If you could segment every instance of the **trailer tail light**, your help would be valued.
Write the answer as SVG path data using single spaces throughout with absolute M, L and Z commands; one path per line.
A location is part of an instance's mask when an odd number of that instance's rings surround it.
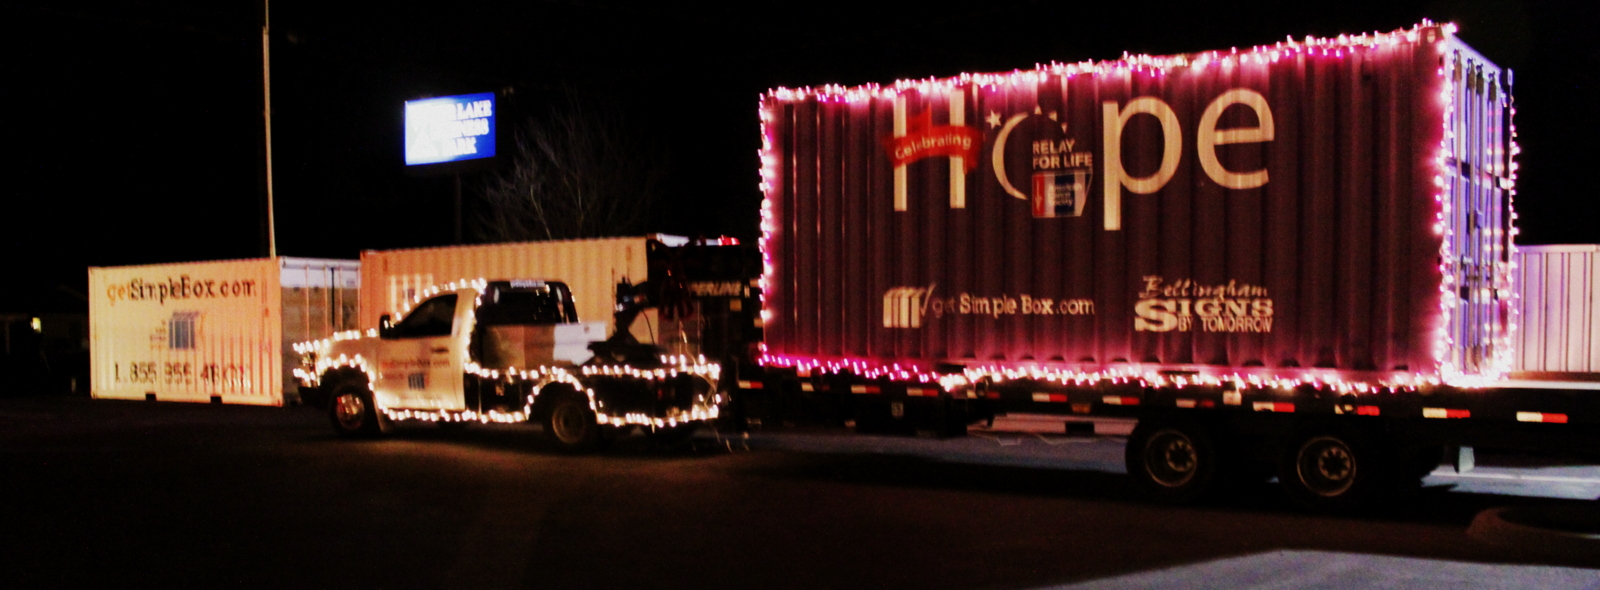
M 937 389 L 916 387 L 907 387 L 906 392 L 907 396 L 916 397 L 936 397 L 940 394 Z
M 764 389 L 764 382 L 760 381 L 739 380 L 737 384 L 740 389 L 747 389 L 751 390 Z
M 880 387 L 875 385 L 851 385 L 851 393 L 856 394 L 877 394 L 881 393 Z
M 1519 422 L 1553 423 L 1564 424 L 1568 422 L 1568 418 L 1566 414 L 1552 413 L 1530 412 L 1517 412 L 1516 417 Z
M 1032 400 L 1036 402 L 1050 402 L 1063 403 L 1069 400 L 1065 394 L 1055 394 L 1043 392 L 1032 393 Z
M 1379 406 L 1369 405 L 1352 405 L 1347 404 L 1343 405 L 1338 405 L 1334 407 L 1334 412 L 1339 415 L 1352 414 L 1360 416 L 1379 416 L 1381 412 Z
M 1463 409 L 1431 408 L 1424 407 L 1421 414 L 1426 418 L 1447 419 L 1470 418 L 1470 411 Z
M 1287 402 L 1253 402 L 1253 410 L 1258 411 L 1286 413 L 1293 413 L 1295 410 L 1295 404 Z
M 1124 396 L 1103 396 L 1102 402 L 1109 405 L 1128 406 L 1139 405 L 1140 401 L 1138 397 Z

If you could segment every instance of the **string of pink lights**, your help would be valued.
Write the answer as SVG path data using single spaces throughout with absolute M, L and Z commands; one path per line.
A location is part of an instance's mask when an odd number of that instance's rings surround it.
M 1097 368 L 1085 370 L 1047 366 L 1022 367 L 995 365 L 967 367 L 955 374 L 937 373 L 926 367 L 863 359 L 829 359 L 770 354 L 765 344 L 760 346 L 762 365 L 794 369 L 802 374 L 847 372 L 861 378 L 939 384 L 947 391 L 1020 378 L 1069 385 L 1104 383 L 1136 383 L 1148 387 L 1182 387 L 1194 385 L 1290 389 L 1309 386 L 1348 394 L 1408 390 L 1443 384 L 1463 388 L 1485 387 L 1503 378 L 1511 366 L 1511 349 L 1519 315 L 1513 283 L 1515 262 L 1496 263 L 1496 297 L 1512 301 L 1504 330 L 1491 317 L 1483 328 L 1494 336 L 1494 350 L 1488 366 L 1471 373 L 1460 361 L 1462 351 L 1452 332 L 1460 272 L 1449 182 L 1453 172 L 1453 122 L 1458 98 L 1450 78 L 1462 64 L 1446 58 L 1438 70 L 1443 129 L 1437 158 L 1435 235 L 1440 236 L 1440 307 L 1434 339 L 1435 371 L 1351 375 L 1329 370 L 1287 369 L 1242 371 L 1229 367 L 1195 366 L 1193 375 L 1171 377 L 1155 367 Z M 805 101 L 850 103 L 894 97 L 909 90 L 926 94 L 960 88 L 1046 83 L 1051 77 L 1144 75 L 1161 77 L 1177 69 L 1265 65 L 1300 56 L 1341 59 L 1369 49 L 1420 43 L 1433 43 L 1440 55 L 1465 46 L 1454 39 L 1456 24 L 1424 21 L 1407 29 L 1323 38 L 1286 39 L 1273 45 L 1171 56 L 1125 55 L 1119 60 L 1040 64 L 1033 69 L 991 74 L 963 73 L 953 77 L 899 80 L 888 86 L 870 84 L 851 88 L 833 84 L 795 89 L 779 87 L 762 95 L 759 106 L 761 133 L 759 189 L 763 194 L 759 245 L 763 256 L 762 321 L 769 326 L 775 316 L 765 296 L 776 282 L 771 246 L 778 227 L 774 203 L 780 164 L 771 127 L 777 116 L 772 109 L 781 103 Z M 1514 202 L 1518 147 L 1514 123 L 1509 128 L 1510 157 L 1500 189 L 1506 190 L 1510 233 L 1503 242 L 1511 245 L 1516 235 Z M 1507 99 L 1507 107 L 1514 118 L 1515 110 Z

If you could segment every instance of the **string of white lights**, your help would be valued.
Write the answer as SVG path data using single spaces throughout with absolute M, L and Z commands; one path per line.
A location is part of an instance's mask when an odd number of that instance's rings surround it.
M 569 367 L 556 366 L 489 368 L 474 361 L 463 346 L 463 371 L 479 378 L 511 385 L 525 383 L 531 391 L 520 411 L 500 411 L 446 410 L 387 407 L 376 394 L 373 401 L 388 419 L 445 422 L 518 423 L 530 419 L 539 394 L 552 384 L 562 384 L 586 396 L 599 424 L 619 426 L 639 425 L 651 427 L 668 427 L 718 418 L 723 399 L 716 387 L 721 374 L 721 365 L 706 360 L 704 356 L 670 355 L 659 356 L 661 367 L 647 368 L 610 364 Z M 675 379 L 681 375 L 688 375 L 702 380 L 708 385 L 706 393 L 698 393 L 687 408 L 667 407 L 660 417 L 639 412 L 610 412 L 585 379 L 599 377 L 638 379 L 653 383 Z M 358 330 L 334 333 L 328 338 L 293 344 L 293 350 L 311 359 L 311 369 L 297 368 L 292 373 L 305 387 L 317 387 L 330 370 L 353 367 L 366 375 L 369 384 L 378 384 L 382 375 L 361 355 L 329 355 L 334 343 L 352 339 L 378 337 L 377 330 L 370 330 L 364 335 Z M 482 278 L 432 286 L 420 291 L 397 312 L 401 317 L 423 300 L 447 292 L 473 295 L 474 302 L 463 327 L 464 333 L 471 333 L 488 281 Z

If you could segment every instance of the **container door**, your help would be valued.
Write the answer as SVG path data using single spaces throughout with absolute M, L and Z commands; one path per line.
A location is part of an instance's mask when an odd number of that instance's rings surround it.
M 463 387 L 463 362 L 466 338 L 460 336 L 466 311 L 463 306 L 472 306 L 472 298 L 450 293 L 425 300 L 395 326 L 384 343 L 377 392 L 380 404 L 385 407 L 458 410 L 464 408 Z

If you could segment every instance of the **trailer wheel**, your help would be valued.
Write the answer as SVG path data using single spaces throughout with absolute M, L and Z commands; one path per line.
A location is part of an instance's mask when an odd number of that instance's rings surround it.
M 365 385 L 349 381 L 342 381 L 334 387 L 329 399 L 330 419 L 335 430 L 339 435 L 347 437 L 376 437 L 387 431 L 387 426 L 378 414 L 371 393 Z
M 577 453 L 591 451 L 599 445 L 601 437 L 601 428 L 586 398 L 570 391 L 568 392 L 551 392 L 555 395 L 543 413 L 543 423 L 547 438 L 562 452 Z
M 1375 446 L 1360 435 L 1343 432 L 1321 432 L 1301 437 L 1285 451 L 1279 466 L 1279 481 L 1294 501 L 1307 508 L 1326 511 L 1352 508 L 1362 504 L 1375 493 L 1384 479 L 1385 469 L 1374 452 Z
M 1139 489 L 1148 497 L 1157 501 L 1178 504 L 1191 502 L 1199 498 L 1210 489 L 1217 472 L 1218 455 L 1217 448 L 1209 434 L 1197 425 L 1185 421 L 1146 420 L 1139 423 L 1130 436 L 1125 453 L 1126 467 Z

